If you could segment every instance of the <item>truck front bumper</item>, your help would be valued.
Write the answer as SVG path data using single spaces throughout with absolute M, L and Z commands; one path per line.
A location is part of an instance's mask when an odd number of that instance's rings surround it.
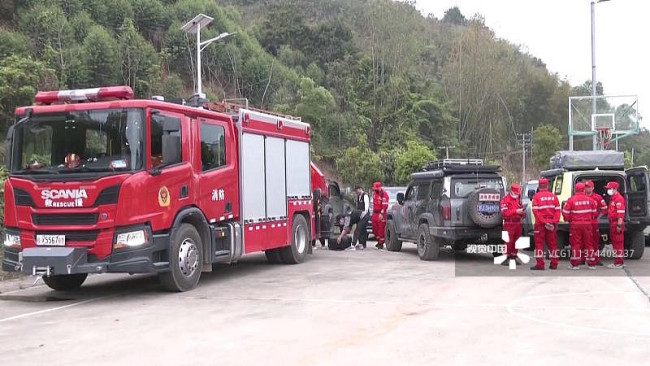
M 142 248 L 115 252 L 100 261 L 90 261 L 86 247 L 33 247 L 20 250 L 5 248 L 2 263 L 2 271 L 13 272 L 20 272 L 30 275 L 59 275 L 85 273 L 156 273 L 170 269 L 166 253 L 169 243 L 169 234 L 162 235 L 153 235 L 152 243 Z

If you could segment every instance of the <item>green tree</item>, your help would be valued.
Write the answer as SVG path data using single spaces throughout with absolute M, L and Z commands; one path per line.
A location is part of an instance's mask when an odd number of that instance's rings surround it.
M 15 32 L 8 31 L 0 28 L 0 60 L 12 55 L 27 56 L 30 52 L 30 42 L 28 38 L 22 34 Z
M 70 23 L 74 31 L 74 36 L 76 41 L 81 44 L 84 40 L 88 34 L 89 30 L 96 24 L 92 19 L 90 15 L 85 11 L 81 11 L 73 16 L 70 20 Z
M 548 167 L 550 157 L 554 155 L 556 151 L 561 150 L 562 146 L 562 136 L 557 128 L 549 125 L 541 125 L 534 131 L 533 140 L 533 160 L 538 169 L 547 169 Z
M 446 11 L 442 20 L 444 23 L 448 23 L 461 26 L 466 24 L 467 20 L 460 10 L 457 6 L 450 8 Z
M 41 62 L 18 56 L 10 56 L 0 61 L 0 128 L 4 131 L 12 118 L 16 107 L 32 104 L 35 95 L 40 86 L 47 87 L 46 81 L 55 79 L 53 70 L 49 69 Z
M 632 155 L 631 152 L 627 151 L 624 151 L 624 165 L 625 169 L 629 169 L 633 167 Z
M 155 81 L 158 68 L 158 58 L 154 49 L 137 31 L 131 20 L 127 19 L 122 26 L 119 33 L 118 38 L 120 50 L 120 56 L 122 60 L 121 66 L 122 76 L 125 84 L 131 86 L 137 96 L 145 96 L 149 94 Z
M 436 159 L 436 154 L 426 146 L 416 141 L 411 141 L 406 144 L 406 149 L 399 153 L 396 157 L 396 179 L 399 184 L 407 183 L 409 181 L 411 174 L 422 170 L 426 164 Z
M 334 135 L 336 129 L 333 122 L 327 117 L 334 114 L 337 106 L 333 97 L 329 91 L 323 87 L 317 86 L 314 81 L 308 78 L 302 78 L 300 84 L 299 101 L 295 109 L 295 115 L 302 117 L 306 121 L 312 124 L 315 140 L 314 142 L 317 148 L 323 150 L 332 149 L 335 140 Z
M 359 143 L 355 146 L 347 148 L 336 160 L 337 169 L 344 182 L 353 185 L 369 186 L 372 182 L 382 180 L 381 169 L 380 171 L 381 161 L 378 155 L 371 151 L 368 147 L 365 137 L 361 137 Z
M 134 16 L 134 21 L 137 28 L 149 41 L 154 41 L 156 34 L 168 28 L 171 23 L 172 18 L 160 1 L 156 0 L 133 0 L 132 5 Z
M 83 63 L 88 73 L 86 77 L 86 86 L 103 86 L 118 85 L 120 82 L 120 70 L 119 47 L 117 43 L 105 29 L 99 26 L 95 26 L 90 30 L 88 35 L 84 41 L 82 49 Z

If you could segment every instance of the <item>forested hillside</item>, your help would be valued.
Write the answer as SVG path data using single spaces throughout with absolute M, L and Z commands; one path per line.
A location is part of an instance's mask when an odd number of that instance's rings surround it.
M 404 182 L 412 170 L 445 152 L 441 147 L 450 146 L 451 157 L 481 157 L 502 163 L 514 175 L 521 165 L 521 153 L 516 144 L 515 134 L 547 125 L 535 133 L 535 159 L 542 169 L 550 151 L 566 146 L 567 102 L 568 95 L 588 95 L 590 84 L 573 87 L 548 70 L 542 60 L 521 52 L 519 47 L 495 36 L 479 17 L 467 18 L 455 7 L 443 14 L 424 16 L 411 3 L 382 0 L 16 0 L 3 2 L 0 29 L 0 129 L 5 130 L 17 105 L 31 104 L 35 91 L 113 85 L 130 85 L 138 96 L 190 97 L 194 86 L 194 42 L 179 27 L 200 12 L 216 18 L 203 35 L 204 40 L 225 31 L 238 33 L 233 37 L 204 49 L 204 89 L 211 100 L 240 97 L 249 98 L 254 106 L 299 116 L 312 124 L 314 133 L 314 157 L 335 166 L 345 182 L 352 184 L 382 179 L 389 184 Z M 645 134 L 629 144 L 648 142 Z

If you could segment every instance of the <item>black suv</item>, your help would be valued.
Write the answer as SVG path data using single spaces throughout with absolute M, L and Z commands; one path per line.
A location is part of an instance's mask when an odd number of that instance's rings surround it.
M 501 243 L 502 221 L 500 210 L 500 200 L 504 194 L 505 180 L 499 173 L 499 166 L 485 166 L 480 159 L 449 159 L 429 164 L 424 172 L 414 173 L 405 195 L 401 193 L 397 197 L 399 205 L 395 205 L 388 211 L 386 230 L 386 243 L 388 251 L 401 251 L 402 241 L 416 242 L 419 256 L 422 260 L 432 260 L 437 258 L 441 246 L 447 245 L 456 250 L 466 250 L 467 244 L 478 243 Z

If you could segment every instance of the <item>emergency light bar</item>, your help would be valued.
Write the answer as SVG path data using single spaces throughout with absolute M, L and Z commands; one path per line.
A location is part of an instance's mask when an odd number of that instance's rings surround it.
M 132 99 L 134 94 L 130 86 L 112 86 L 114 87 L 92 88 L 88 89 L 66 90 L 56 91 L 38 92 L 35 97 L 35 103 L 43 105 L 48 105 L 54 103 L 85 102 L 94 101 L 100 101 L 119 100 Z

